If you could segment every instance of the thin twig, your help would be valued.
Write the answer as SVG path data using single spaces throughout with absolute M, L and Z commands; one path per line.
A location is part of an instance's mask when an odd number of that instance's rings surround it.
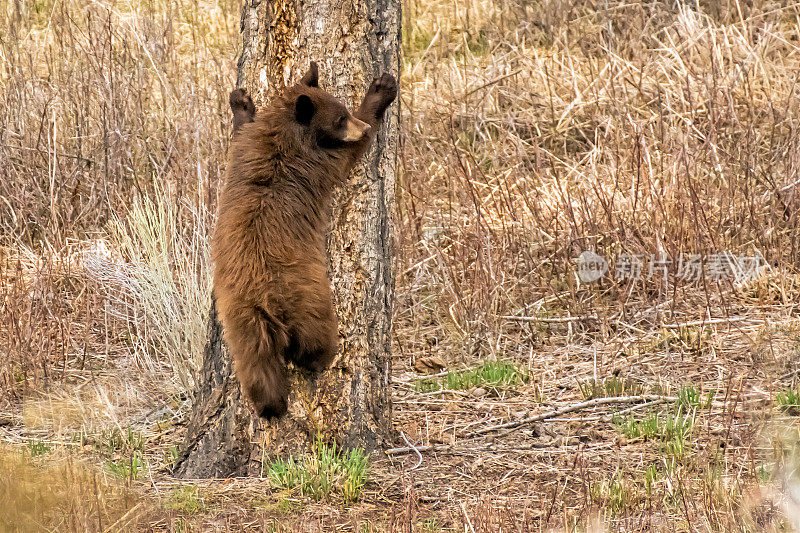
M 422 445 L 420 446 L 412 447 L 412 446 L 393 448 L 386 450 L 386 455 L 401 455 L 407 453 L 409 453 L 413 451 L 417 453 L 434 449 L 444 449 L 449 446 L 443 445 L 438 446 L 428 445 Z
M 413 445 L 406 437 L 403 431 L 401 431 L 401 435 L 404 440 L 409 447 L 415 452 L 419 459 L 416 465 L 409 470 L 413 470 L 412 471 L 416 469 L 422 464 L 423 458 L 418 448 Z
M 731 317 L 727 318 L 719 318 L 715 319 L 701 320 L 690 322 L 674 324 L 665 324 L 661 327 L 669 329 L 678 329 L 684 327 L 702 326 L 716 324 L 732 322 L 738 322 L 748 320 L 757 320 L 750 317 Z
M 513 76 L 523 71 L 524 70 L 520 68 L 510 73 L 500 76 L 494 79 L 468 91 L 464 95 L 464 97 L 468 96 L 474 93 L 497 83 L 505 79 Z
M 465 507 L 465 503 L 461 502 L 460 506 L 467 525 L 472 533 L 475 533 L 475 531 L 467 512 Z

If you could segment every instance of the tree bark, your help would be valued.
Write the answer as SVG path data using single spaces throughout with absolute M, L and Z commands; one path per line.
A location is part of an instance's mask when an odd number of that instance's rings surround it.
M 334 199 L 328 244 L 334 299 L 339 319 L 340 349 L 331 368 L 313 379 L 292 371 L 288 415 L 269 424 L 253 416 L 231 372 L 231 365 L 213 307 L 209 321 L 209 340 L 186 439 L 174 471 L 178 477 L 220 477 L 259 474 L 263 458 L 282 457 L 307 451 L 315 438 L 334 441 L 345 447 L 374 450 L 391 437 L 390 360 L 391 308 L 393 292 L 391 213 L 393 209 L 397 141 L 397 107 L 391 105 L 369 153 Z M 240 58 L 237 86 L 246 88 L 259 108 L 280 89 L 297 81 L 313 59 L 319 63 L 321 87 L 343 100 L 353 111 L 373 78 L 386 71 L 398 76 L 399 56 L 400 1 L 392 0 L 245 0 L 242 17 L 243 50 Z

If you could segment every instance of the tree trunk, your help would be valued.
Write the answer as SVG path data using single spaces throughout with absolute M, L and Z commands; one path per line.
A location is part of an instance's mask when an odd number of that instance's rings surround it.
M 281 457 L 306 451 L 315 438 L 338 442 L 341 446 L 374 450 L 391 436 L 390 365 L 391 305 L 393 294 L 391 214 L 393 206 L 397 129 L 397 107 L 390 107 L 372 148 L 334 200 L 328 244 L 335 303 L 339 319 L 340 350 L 331 368 L 312 380 L 292 371 L 288 415 L 269 424 L 253 416 L 231 373 L 231 365 L 213 306 L 209 322 L 209 340 L 185 443 L 174 472 L 178 477 L 218 477 L 259 474 L 263 457 Z M 384 71 L 398 75 L 400 11 L 400 0 L 245 0 L 242 18 L 243 51 L 239 63 L 238 86 L 246 88 L 259 108 L 276 92 L 299 79 L 312 60 L 319 62 L 320 86 L 340 98 L 354 111 L 372 79 Z

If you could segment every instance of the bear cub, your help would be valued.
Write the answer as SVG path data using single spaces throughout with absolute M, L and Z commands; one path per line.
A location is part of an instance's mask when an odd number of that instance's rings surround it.
M 373 80 L 358 110 L 352 115 L 343 104 L 319 87 L 317 64 L 312 62 L 307 74 L 257 113 L 248 95 L 241 88 L 231 92 L 230 103 L 234 116 L 234 129 L 226 182 L 220 194 L 217 224 L 212 240 L 212 259 L 215 265 L 213 288 L 224 337 L 234 361 L 235 374 L 256 412 L 263 418 L 279 417 L 287 411 L 287 362 L 316 373 L 331 365 L 338 346 L 338 322 L 332 304 L 325 246 L 329 204 L 334 188 L 343 184 L 360 157 L 368 150 L 387 108 L 397 95 L 397 83 L 389 73 Z

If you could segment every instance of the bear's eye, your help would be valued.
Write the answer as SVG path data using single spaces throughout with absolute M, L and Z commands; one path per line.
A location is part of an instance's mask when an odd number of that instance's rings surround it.
M 343 127 L 345 123 L 347 117 L 343 115 L 339 117 L 336 122 L 336 127 L 339 128 Z

